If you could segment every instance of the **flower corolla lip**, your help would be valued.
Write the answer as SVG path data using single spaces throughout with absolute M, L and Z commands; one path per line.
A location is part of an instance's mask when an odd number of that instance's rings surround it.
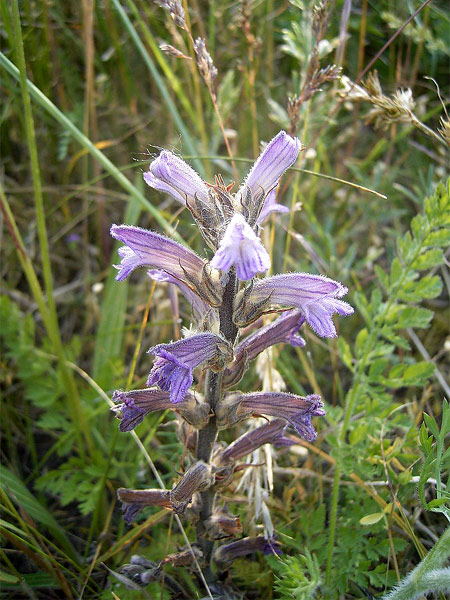
M 204 201 L 208 201 L 208 188 L 198 173 L 183 160 L 174 153 L 164 150 L 160 154 L 157 158 L 150 163 L 149 169 L 143 176 L 146 183 L 151 187 L 159 191 L 168 193 L 175 199 L 182 204 L 190 203 L 197 196 Z
M 219 247 L 210 263 L 211 266 L 226 272 L 234 265 L 236 269 L 236 275 L 241 280 L 248 280 L 254 277 L 258 273 L 263 273 L 270 268 L 270 257 L 257 234 L 253 230 L 241 214 L 236 213 L 231 220 L 220 242 Z
M 198 277 L 205 265 L 205 261 L 188 248 L 160 234 L 134 226 L 120 225 L 112 225 L 110 232 L 113 237 L 123 242 L 126 245 L 119 248 L 118 252 L 122 259 L 121 264 L 114 266 L 119 270 L 116 279 L 120 281 L 126 279 L 135 268 L 145 266 L 163 270 L 174 277 L 186 281 L 186 274 Z
M 161 344 L 151 348 L 148 352 L 157 356 L 148 378 L 147 385 L 158 385 L 162 391 L 170 392 L 170 402 L 175 403 L 181 402 L 184 398 L 193 381 L 193 369 L 200 365 L 217 357 L 219 346 L 223 345 L 224 341 L 221 337 L 209 332 L 195 334 L 173 343 Z
M 338 282 L 323 276 L 303 273 L 292 273 L 281 275 L 277 275 L 256 281 L 249 297 L 250 303 L 257 303 L 269 298 L 271 304 L 296 307 L 302 311 L 308 323 L 320 337 L 336 337 L 337 333 L 332 318 L 333 314 L 349 315 L 354 312 L 353 308 L 347 303 L 339 299 L 348 292 L 347 288 Z
M 270 191 L 267 195 L 262 209 L 258 218 L 257 222 L 260 226 L 273 212 L 284 213 L 289 213 L 289 208 L 283 205 L 276 202 L 278 187 L 278 185 Z

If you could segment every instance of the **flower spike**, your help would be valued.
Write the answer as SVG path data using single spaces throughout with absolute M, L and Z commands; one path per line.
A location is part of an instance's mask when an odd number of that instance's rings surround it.
M 221 269 L 226 272 L 235 264 L 237 277 L 241 280 L 249 280 L 258 273 L 262 273 L 268 270 L 270 266 L 270 258 L 260 239 L 255 233 L 245 219 L 241 214 L 235 214 L 229 224 L 221 241 L 218 249 L 210 263 L 213 268 Z

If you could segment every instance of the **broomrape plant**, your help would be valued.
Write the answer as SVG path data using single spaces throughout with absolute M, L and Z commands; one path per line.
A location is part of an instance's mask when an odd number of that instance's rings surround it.
M 296 160 L 301 147 L 300 140 L 282 131 L 266 146 L 236 193 L 218 175 L 214 184 L 207 184 L 188 164 L 171 152 L 163 151 L 150 165 L 143 178 L 152 189 L 168 193 L 190 211 L 212 255 L 208 262 L 188 248 L 157 233 L 126 225 L 112 225 L 111 235 L 125 244 L 119 250 L 118 281 L 125 280 L 137 267 L 146 267 L 149 278 L 177 286 L 192 307 L 192 326 L 179 341 L 158 344 L 148 351 L 154 358 L 146 389 L 115 392 L 113 397 L 121 431 L 131 431 L 149 412 L 171 409 L 194 430 L 194 434 L 186 434 L 187 428 L 178 428 L 191 454 L 191 464 L 172 489 L 118 490 L 126 522 L 131 523 L 145 506 L 165 507 L 196 522 L 197 539 L 188 553 L 186 549 L 162 561 L 154 572 L 155 579 L 163 564 L 186 564 L 197 559 L 203 570 L 209 584 L 237 558 L 259 550 L 266 553 L 279 553 L 279 542 L 270 534 L 240 538 L 242 528 L 238 518 L 216 501 L 217 490 L 225 488 L 239 468 L 237 462 L 265 444 L 284 446 L 296 443 L 295 437 L 285 434 L 290 425 L 300 437 L 312 443 L 317 436 L 311 419 L 325 414 L 322 399 L 316 395 L 301 396 L 275 391 L 243 393 L 235 389 L 251 361 L 274 344 L 281 343 L 303 346 L 305 341 L 298 332 L 306 323 L 321 337 L 337 337 L 333 314 L 350 315 L 354 309 L 341 299 L 349 291 L 341 283 L 320 275 L 293 273 L 261 277 L 271 266 L 270 257 L 260 238 L 261 226 L 272 212 L 287 212 L 287 207 L 277 204 L 276 197 L 280 178 Z M 243 434 L 227 446 L 217 441 L 219 431 L 234 427 L 242 421 L 262 415 L 276 418 Z M 203 395 L 195 387 L 195 369 L 206 371 Z M 149 571 L 135 566 L 133 572 L 141 584 L 150 581 Z M 264 324 L 262 317 L 268 313 L 277 315 L 272 322 Z M 227 541 L 216 548 L 217 540 Z M 244 330 L 253 323 L 250 334 Z

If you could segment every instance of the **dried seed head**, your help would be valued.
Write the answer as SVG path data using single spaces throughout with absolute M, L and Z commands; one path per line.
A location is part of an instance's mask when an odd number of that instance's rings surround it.
M 328 24 L 328 16 L 329 0 L 323 0 L 315 5 L 312 10 L 312 29 L 317 41 L 320 41 L 323 37 L 327 28 Z
M 450 119 L 441 117 L 440 122 L 440 126 L 441 126 L 438 130 L 438 132 L 447 144 L 449 147 L 450 145 Z
M 168 44 L 163 43 L 159 45 L 160 50 L 164 52 L 166 54 L 175 58 L 180 58 L 188 60 L 192 60 L 192 58 L 188 56 L 187 56 L 179 50 L 173 46 L 169 44 Z
M 184 10 L 179 0 L 155 0 L 155 3 L 161 7 L 168 12 L 176 24 L 180 27 L 186 29 L 185 14 Z
M 195 41 L 194 45 L 194 49 L 196 54 L 198 67 L 201 74 L 205 82 L 209 87 L 216 77 L 218 72 L 208 51 L 206 47 L 205 40 L 199 37 Z

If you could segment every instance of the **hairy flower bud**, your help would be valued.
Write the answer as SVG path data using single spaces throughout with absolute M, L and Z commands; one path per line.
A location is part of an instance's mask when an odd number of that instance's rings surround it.
M 237 558 L 251 554 L 257 551 L 261 551 L 264 555 L 273 554 L 280 554 L 279 543 L 273 538 L 267 539 L 263 536 L 257 536 L 255 537 L 248 537 L 220 546 L 215 552 L 213 557 L 215 562 L 220 569 L 224 570 L 230 567 L 233 561 Z
M 182 513 L 191 501 L 194 493 L 198 491 L 204 491 L 213 484 L 214 480 L 211 466 L 202 461 L 199 461 L 194 464 L 186 471 L 181 479 L 170 492 L 170 499 L 171 505 L 175 512 Z
M 148 506 L 158 506 L 166 508 L 171 508 L 170 492 L 168 490 L 156 489 L 147 489 L 139 490 L 123 488 L 118 488 L 117 493 L 118 498 L 122 503 L 122 509 L 125 522 L 129 524 L 133 521 L 141 510 Z

